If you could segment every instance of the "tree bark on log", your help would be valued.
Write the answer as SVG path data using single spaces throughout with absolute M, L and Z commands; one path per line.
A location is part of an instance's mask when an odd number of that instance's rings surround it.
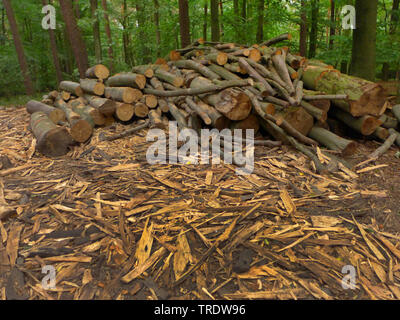
M 327 94 L 344 94 L 348 96 L 348 100 L 333 100 L 334 105 L 342 109 L 356 117 L 367 115 L 379 116 L 383 114 L 385 110 L 385 102 L 387 97 L 382 86 L 362 79 L 343 74 L 336 70 L 327 69 L 322 67 L 309 66 L 304 69 L 303 79 L 305 86 L 309 89 L 325 92 Z
M 316 119 L 321 122 L 326 122 L 326 121 L 328 117 L 327 111 L 322 110 L 303 100 L 302 102 L 301 100 L 301 106 Z
M 231 120 L 230 120 L 226 117 L 220 113 L 213 107 L 211 106 L 199 99 L 196 99 L 195 102 L 199 108 L 200 109 L 199 111 L 206 113 L 211 120 L 211 126 L 221 131 L 222 130 L 229 127 Z
M 111 77 L 106 81 L 106 85 L 109 87 L 130 87 L 138 89 L 142 89 L 145 88 L 146 82 L 146 78 L 145 76 L 141 74 L 129 73 L 121 73 L 115 75 Z
M 155 70 L 155 76 L 161 80 L 171 84 L 176 87 L 182 87 L 184 83 L 184 79 L 171 73 L 170 73 L 159 68 Z
M 293 107 L 286 108 L 279 112 L 274 115 L 277 119 L 281 118 L 288 122 L 291 126 L 305 136 L 307 136 L 313 127 L 314 125 L 314 119 L 304 108 L 300 107 L 295 107 L 291 106 Z
M 137 102 L 134 109 L 135 111 L 135 116 L 141 118 L 146 118 L 148 116 L 149 112 L 149 108 L 144 103 L 138 102 Z
M 352 155 L 356 152 L 357 144 L 353 141 L 348 140 L 341 137 L 323 128 L 319 127 L 313 127 L 309 133 L 309 137 L 310 137 L 331 150 L 340 151 L 343 156 L 347 156 Z
M 99 64 L 90 68 L 86 71 L 85 75 L 87 78 L 103 80 L 107 79 L 109 77 L 110 73 L 109 69 L 106 66 Z
M 395 116 L 400 123 L 400 105 L 396 105 L 392 107 L 392 111 Z
M 137 66 L 132 68 L 132 72 L 144 75 L 147 78 L 151 79 L 154 75 L 154 70 L 150 67 L 147 65 L 140 65 L 142 66 Z
M 233 121 L 230 126 L 230 129 L 235 130 L 235 129 L 239 129 L 243 130 L 250 129 L 254 130 L 254 135 L 256 135 L 258 133 L 260 126 L 258 118 L 254 114 L 250 114 L 246 119 L 239 121 Z
M 286 63 L 285 58 L 285 54 L 283 50 L 277 50 L 271 59 L 274 65 L 274 66 L 282 80 L 289 86 L 289 93 L 291 94 L 295 93 L 295 89 L 292 82 Z
M 380 120 L 375 117 L 371 116 L 365 116 L 357 118 L 354 117 L 350 114 L 338 108 L 334 108 L 331 112 L 334 117 L 338 120 L 343 122 L 349 127 L 365 136 L 372 135 L 375 131 L 382 123 Z
M 150 110 L 149 113 L 150 126 L 152 128 L 154 128 L 165 129 L 166 127 L 163 121 L 162 120 L 161 115 L 156 111 L 158 110 Z
M 398 137 L 397 133 L 392 133 L 382 145 L 367 157 L 370 159 L 377 159 L 390 149 L 391 147 L 395 142 Z
M 96 81 L 98 80 L 90 79 L 80 79 L 80 85 L 82 89 L 85 93 L 93 94 L 94 95 L 101 96 L 103 95 L 105 91 L 105 87 L 103 83 Z
M 56 157 L 64 155 L 68 153 L 68 149 L 69 145 L 73 142 L 71 137 L 68 131 L 65 127 L 59 127 L 54 124 L 47 116 L 44 112 L 36 112 L 32 114 L 31 119 L 30 125 L 32 129 L 34 135 L 37 140 L 36 149 L 41 153 L 46 156 L 51 157 Z
M 272 45 L 286 40 L 290 40 L 292 39 L 292 35 L 290 33 L 286 33 L 284 34 L 283 34 L 268 40 L 260 44 L 260 46 L 267 46 L 267 47 Z
M 130 104 L 138 101 L 143 97 L 143 93 L 140 90 L 128 87 L 106 87 L 105 90 L 105 95 L 107 99 L 110 99 Z
M 252 106 L 250 100 L 248 96 L 239 90 L 234 88 L 229 88 L 214 94 L 199 95 L 199 97 L 209 104 L 213 106 L 221 113 L 231 120 L 242 120 L 246 119 L 249 115 L 251 111 Z M 200 89 L 212 85 L 211 81 L 207 79 L 202 77 L 198 77 L 192 81 L 191 85 L 191 89 Z
M 271 86 L 256 70 L 252 68 L 248 62 L 242 58 L 240 58 L 239 61 L 239 65 L 246 70 L 249 74 L 254 80 L 262 83 L 265 87 L 269 94 L 273 95 L 272 96 L 276 95 L 276 92 Z
M 399 123 L 397 119 L 392 117 L 385 114 L 384 114 L 378 119 L 383 122 L 382 126 L 387 129 L 392 128 L 396 129 L 397 128 Z
M 382 127 L 378 127 L 372 135 L 373 137 L 383 141 L 387 139 L 388 138 L 390 134 L 388 130 L 387 129 Z
M 400 133 L 397 131 L 393 129 L 389 129 L 389 133 L 392 134 L 397 134 L 397 136 L 396 141 L 395 141 L 398 146 L 400 147 Z
M 56 124 L 62 121 L 65 121 L 66 117 L 64 112 L 61 110 L 53 107 L 34 100 L 32 100 L 27 103 L 26 108 L 28 113 L 32 114 L 40 111 L 45 113 L 54 124 Z
M 89 104 L 96 109 L 102 114 L 106 116 L 107 117 L 112 116 L 115 112 L 116 106 L 116 102 L 108 99 L 95 96 L 85 95 L 84 97 L 87 99 Z
M 175 61 L 171 62 L 173 65 L 179 68 L 186 69 L 191 69 L 196 71 L 203 75 L 205 77 L 211 80 L 215 80 L 220 79 L 219 75 L 213 72 L 207 67 L 203 65 L 192 60 L 177 60 L 179 61 Z
M 68 92 L 74 94 L 74 95 L 79 97 L 84 95 L 84 93 L 79 83 L 74 82 L 70 81 L 62 81 L 61 83 L 60 81 L 59 88 L 60 90 Z M 56 98 L 55 96 L 54 100 Z
M 80 118 L 87 120 L 92 126 L 93 127 L 96 125 L 101 126 L 105 124 L 106 120 L 104 116 L 95 108 L 91 106 L 82 104 L 78 101 L 75 105 L 71 105 L 72 109 L 82 117 Z

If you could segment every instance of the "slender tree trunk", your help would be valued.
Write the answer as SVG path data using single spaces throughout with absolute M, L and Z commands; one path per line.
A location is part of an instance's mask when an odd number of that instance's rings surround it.
M 306 4 L 305 0 L 301 0 L 301 10 L 300 17 L 301 15 L 300 32 L 300 40 L 299 45 L 300 55 L 304 57 L 308 56 L 307 55 L 307 21 Z
M 182 48 L 186 47 L 190 45 L 190 24 L 189 13 L 188 0 L 179 0 L 179 16 L 180 30 L 181 44 Z
M 76 19 L 80 19 L 81 17 L 80 9 L 79 4 L 79 0 L 74 0 L 73 3 L 73 8 L 75 11 L 75 13 Z
M 49 33 L 50 43 L 51 50 L 52 52 L 53 61 L 56 73 L 57 84 L 59 84 L 63 79 L 60 63 L 58 55 L 58 51 L 57 47 L 55 34 L 53 29 L 48 29 Z M 52 3 L 52 1 L 42 0 L 43 7 L 44 6 Z
M 241 42 L 243 43 L 247 42 L 247 30 L 246 32 L 247 26 L 247 0 L 242 0 L 241 6 L 242 4 L 241 11 L 241 23 L 240 27 L 241 33 Z
M 204 14 L 203 31 L 203 38 L 206 42 L 207 41 L 208 25 L 207 26 L 208 14 L 208 4 L 209 3 L 205 2 L 204 7 Z
M 223 1 L 221 0 L 219 1 L 220 13 L 220 27 L 221 37 L 223 37 L 224 33 L 223 16 L 224 11 L 223 10 Z
M 391 36 L 395 34 L 396 32 L 397 26 L 399 22 L 399 11 L 398 13 L 399 8 L 400 0 L 393 0 L 392 11 L 391 15 L 390 24 L 389 35 Z M 390 76 L 390 67 L 389 63 L 385 62 L 384 64 L 383 62 L 382 73 L 382 78 L 384 81 L 388 81 Z
M 68 36 L 78 67 L 81 79 L 85 77 L 85 73 L 88 68 L 88 56 L 85 43 L 84 42 L 80 31 L 77 25 L 77 22 L 73 11 L 72 4 L 70 0 L 59 0 L 62 14 L 65 23 Z
M 257 43 L 261 43 L 264 39 L 264 34 L 263 30 L 264 26 L 264 8 L 265 4 L 264 1 L 266 0 L 258 0 L 258 23 L 256 39 Z
M 114 56 L 112 42 L 112 38 L 110 25 L 108 13 L 107 0 L 102 0 L 102 6 L 104 13 L 105 30 L 108 42 L 108 50 L 109 64 L 110 72 L 112 73 L 114 72 L 114 68 L 113 64 Z
M 2 18 L 1 27 L 1 35 L 0 42 L 3 46 L 5 43 L 6 37 L 5 20 L 5 10 L 4 6 L 1 10 L 1 20 Z
M 15 46 L 21 70 L 23 75 L 27 95 L 33 95 L 34 90 L 27 63 L 22 42 L 20 36 L 17 24 L 12 6 L 10 0 L 3 0 L 3 4 L 7 15 Z
M 329 45 L 329 49 L 331 50 L 333 49 L 334 41 L 334 37 L 336 34 L 336 15 L 335 0 L 329 0 L 331 1 L 330 6 L 331 4 L 330 11 L 330 30 Z
M 102 48 L 101 43 L 100 28 L 100 24 L 99 19 L 97 15 L 98 4 L 98 0 L 90 0 L 91 17 L 93 22 L 93 33 L 94 41 L 95 55 L 96 61 L 99 65 L 102 61 Z
M 125 0 L 123 1 L 122 10 L 122 29 L 123 27 L 122 36 L 123 44 L 124 60 L 127 65 L 131 65 L 131 58 L 129 42 L 129 35 L 127 30 L 128 24 L 127 13 L 127 1 Z
M 316 54 L 317 43 L 318 37 L 318 28 L 319 8 L 319 0 L 313 0 L 311 1 L 312 7 L 312 16 L 311 20 L 312 20 L 311 24 L 310 39 L 309 56 L 310 58 L 314 58 Z
M 218 0 L 211 0 L 211 33 L 212 41 L 218 42 L 219 41 L 220 41 L 219 17 Z
M 356 21 L 357 27 L 353 33 L 353 45 L 352 54 L 351 73 L 359 77 L 372 81 L 375 79 L 376 59 L 376 40 L 377 18 L 377 14 L 378 0 L 356 0 Z
M 145 3 L 143 0 L 136 0 L 137 21 L 138 23 L 138 33 L 140 42 L 141 54 L 144 63 L 148 63 L 151 62 L 151 54 L 148 46 L 147 45 L 148 42 L 146 38 L 145 28 L 144 28 L 146 20 L 145 11 L 146 7 L 145 6 L 146 1 Z
M 156 36 L 157 52 L 157 56 L 160 57 L 161 55 L 161 39 L 160 20 L 160 5 L 158 0 L 155 0 L 153 1 L 154 5 L 154 18 L 156 30 Z
M 233 0 L 234 22 L 234 27 L 236 35 L 236 36 L 239 40 L 241 36 L 240 28 L 240 24 L 241 25 L 239 21 L 240 17 L 239 4 L 239 0 Z

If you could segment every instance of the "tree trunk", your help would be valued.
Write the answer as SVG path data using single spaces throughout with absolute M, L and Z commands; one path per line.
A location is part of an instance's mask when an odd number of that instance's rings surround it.
M 336 11 L 335 4 L 335 0 L 330 0 L 330 28 L 329 49 L 331 50 L 333 49 L 334 41 L 334 37 L 336 34 L 336 15 L 335 17 Z
M 66 27 L 67 33 L 78 67 L 81 78 L 85 78 L 85 72 L 88 68 L 88 56 L 85 43 L 84 42 L 80 31 L 77 25 L 77 22 L 73 11 L 71 2 L 68 0 L 60 0 L 60 5 L 62 14 Z
M 51 157 L 56 157 L 64 155 L 68 152 L 68 146 L 72 143 L 72 139 L 70 135 L 65 127 L 59 127 L 54 124 L 48 117 L 44 112 L 35 112 L 31 117 L 31 123 L 30 123 L 33 133 L 37 140 L 36 149 L 41 153 L 46 156 Z
M 130 104 L 139 101 L 143 96 L 142 92 L 140 90 L 128 87 L 107 87 L 105 90 L 105 95 L 107 99 L 110 99 Z
M 152 59 L 150 50 L 147 44 L 148 42 L 145 31 L 146 18 L 145 11 L 145 4 L 146 2 L 142 0 L 136 0 L 137 21 L 138 25 L 138 32 L 140 47 L 140 54 L 142 55 L 142 59 L 144 63 L 150 63 Z
M 138 89 L 144 89 L 144 88 L 146 84 L 146 79 L 144 75 L 132 73 L 121 73 L 115 75 L 111 77 L 106 81 L 106 85 L 112 87 L 130 87 Z
M 91 17 L 93 22 L 92 23 L 94 41 L 94 45 L 95 53 L 96 63 L 100 64 L 102 61 L 102 48 L 101 43 L 100 28 L 100 24 L 99 19 L 97 14 L 98 4 L 98 0 L 90 0 Z
M 104 84 L 93 79 L 80 79 L 80 85 L 82 89 L 85 93 L 88 93 L 96 95 L 101 96 L 104 94 L 105 88 Z
M 27 103 L 26 108 L 28 113 L 32 114 L 39 111 L 45 113 L 54 124 L 56 124 L 62 121 L 65 121 L 65 115 L 63 111 L 53 107 L 37 101 L 33 100 L 32 100 Z
M 264 39 L 264 34 L 263 30 L 264 26 L 264 7 L 265 3 L 263 2 L 266 0 L 258 0 L 258 23 L 257 30 L 256 41 L 257 43 L 261 43 Z
M 375 79 L 376 59 L 376 43 L 377 21 L 377 14 L 378 0 L 371 0 L 367 1 L 363 0 L 356 0 L 356 19 L 357 27 L 353 33 L 353 47 L 352 52 L 351 73 L 359 77 L 372 81 Z
M 153 0 L 154 6 L 154 19 L 156 30 L 156 40 L 157 48 L 156 52 L 158 57 L 162 56 L 161 55 L 161 38 L 160 19 L 160 5 L 158 0 Z
M 349 127 L 365 136 L 372 135 L 376 130 L 383 122 L 375 117 L 369 116 L 358 117 L 358 118 L 354 117 L 350 114 L 337 108 L 333 108 L 331 114 L 338 120 L 344 123 Z
M 318 37 L 318 28 L 319 8 L 319 0 L 313 0 L 311 1 L 312 7 L 312 16 L 311 20 L 312 20 L 311 24 L 310 39 L 309 58 L 314 58 L 316 54 L 317 43 Z
M 190 26 L 189 11 L 188 0 L 179 0 L 179 16 L 180 30 L 181 44 L 182 48 L 184 48 L 190 45 Z
M 114 67 L 113 64 L 114 56 L 112 44 L 112 38 L 110 24 L 109 20 L 107 4 L 107 0 L 101 0 L 102 2 L 102 7 L 104 12 L 105 30 L 108 42 L 108 50 L 109 64 L 110 70 L 113 74 L 114 71 Z
M 224 33 L 223 16 L 223 1 L 221 0 L 219 1 L 220 15 L 220 28 L 221 36 L 223 39 Z
M 219 42 L 220 40 L 220 33 L 218 5 L 218 0 L 211 0 L 211 37 L 213 42 Z
M 301 0 L 301 11 L 300 15 L 301 19 L 300 28 L 300 40 L 299 45 L 300 55 L 304 57 L 308 56 L 307 55 L 307 21 L 306 4 L 305 0 Z
M 346 156 L 353 155 L 357 148 L 357 144 L 353 141 L 348 140 L 341 137 L 323 128 L 317 127 L 313 127 L 309 134 L 309 136 L 331 150 L 341 151 L 342 155 Z
M 79 83 L 68 81 L 62 81 L 59 85 L 60 90 L 69 92 L 79 97 L 82 96 L 83 96 L 83 91 Z
M 397 26 L 399 21 L 399 16 L 400 16 L 399 12 L 399 8 L 400 0 L 393 0 L 392 11 L 391 15 L 390 24 L 389 35 L 392 36 L 396 33 Z M 382 80 L 387 81 L 389 80 L 390 76 L 390 67 L 389 63 L 385 62 L 383 63 L 382 72 Z M 392 39 L 395 41 L 397 40 Z
M 205 2 L 204 7 L 204 12 L 203 29 L 203 37 L 204 41 L 207 41 L 208 27 L 208 22 L 207 24 L 208 18 L 208 4 L 209 3 Z
M 15 47 L 17 54 L 18 59 L 24 80 L 27 95 L 34 95 L 34 89 L 25 55 L 23 46 L 17 24 L 12 6 L 10 0 L 3 0 L 3 4 L 7 15 L 10 27 L 13 37 Z

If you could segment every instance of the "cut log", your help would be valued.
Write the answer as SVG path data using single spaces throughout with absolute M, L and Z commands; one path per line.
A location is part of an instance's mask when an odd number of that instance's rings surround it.
M 74 82 L 70 81 L 61 81 L 59 85 L 59 89 L 73 94 L 78 97 L 83 96 L 84 93 L 79 83 Z M 56 91 L 54 91 L 52 97 L 54 97 L 53 100 L 55 100 L 56 99 L 58 95 L 55 97 L 54 98 L 55 93 L 59 93 Z
M 105 87 L 103 83 L 96 81 L 98 80 L 90 79 L 80 79 L 80 85 L 84 92 L 99 96 L 101 96 L 103 95 L 105 91 Z
M 250 53 L 248 57 L 250 59 L 254 61 L 254 62 L 258 62 L 260 61 L 262 56 L 259 50 L 255 48 L 251 48 L 253 49 L 250 49 Z
M 308 136 L 317 141 L 322 145 L 330 149 L 331 150 L 340 151 L 343 156 L 347 156 L 352 155 L 356 152 L 357 148 L 356 142 L 345 139 L 323 128 L 319 127 L 313 127 Z
M 289 93 L 291 94 L 295 93 L 295 89 L 292 82 L 286 63 L 285 58 L 285 54 L 283 50 L 278 50 L 273 54 L 271 59 L 277 72 L 282 80 L 289 86 Z
M 200 110 L 198 111 L 204 112 L 211 120 L 211 126 L 219 130 L 222 130 L 229 127 L 231 121 L 226 117 L 220 113 L 213 107 L 207 104 L 201 100 L 196 98 L 195 102 L 199 108 Z
M 384 123 L 381 125 L 385 128 L 389 129 L 390 128 L 396 129 L 397 128 L 399 123 L 397 119 L 392 117 L 385 114 L 384 114 L 378 119 Z
M 128 121 L 132 119 L 132 118 L 135 114 L 135 106 L 134 106 L 131 104 L 116 102 L 116 106 L 115 115 L 117 118 L 118 119 L 122 121 Z
M 60 127 L 55 125 L 53 121 L 49 119 L 47 115 L 43 112 L 39 111 L 32 114 L 31 119 L 30 125 L 32 129 L 34 135 L 37 141 L 36 146 L 37 151 L 48 157 L 56 157 L 64 155 L 68 153 L 68 149 L 69 145 L 73 142 L 71 137 L 68 131 L 65 127 Z
M 382 86 L 368 81 L 341 73 L 337 70 L 333 70 L 320 67 L 309 66 L 304 69 L 303 80 L 306 88 L 324 92 L 327 94 L 344 94 L 348 96 L 348 100 L 332 100 L 333 104 L 356 117 L 367 115 L 379 116 L 383 114 L 386 108 L 385 103 L 387 97 Z
M 78 101 L 77 100 L 77 104 L 73 105 L 71 105 L 72 109 L 82 117 L 80 118 L 87 120 L 93 127 L 96 125 L 101 126 L 105 124 L 105 116 L 99 112 L 99 110 L 91 106 L 82 104 Z
M 80 143 L 86 142 L 91 136 L 93 131 L 93 126 L 86 120 L 82 119 L 80 115 L 72 110 L 63 100 L 60 99 L 55 101 L 55 106 L 60 109 L 63 110 L 70 125 L 70 134 L 72 138 L 76 141 Z
M 400 105 L 396 105 L 392 107 L 392 111 L 395 116 L 400 123 Z
M 381 146 L 368 156 L 369 159 L 377 159 L 391 148 L 391 147 L 396 141 L 398 137 L 398 134 L 393 132 Z
M 389 129 L 389 133 L 392 134 L 397 134 L 397 136 L 396 141 L 395 141 L 398 146 L 400 146 L 400 133 L 397 131 L 393 129 Z
M 140 90 L 128 87 L 106 87 L 105 92 L 105 94 L 106 98 L 130 104 L 138 101 L 143 97 L 143 93 Z
M 116 102 L 108 99 L 95 96 L 85 95 L 84 97 L 87 99 L 90 105 L 98 110 L 99 112 L 107 117 L 112 116 L 115 112 L 116 106 Z
M 169 72 L 162 70 L 159 68 L 155 70 L 155 76 L 159 79 L 166 82 L 171 84 L 176 87 L 182 87 L 184 83 L 184 78 L 175 75 Z
M 85 75 L 87 78 L 98 79 L 103 80 L 108 78 L 110 74 L 109 70 L 106 66 L 99 64 L 92 67 L 87 70 Z
M 166 127 L 163 121 L 162 120 L 161 115 L 156 111 L 158 110 L 150 110 L 149 113 L 150 127 L 153 128 L 165 129 Z
M 228 61 L 228 56 L 226 53 L 222 52 L 214 52 L 204 56 L 204 59 L 206 59 L 221 66 L 224 66 Z
M 294 128 L 305 136 L 307 136 L 313 127 L 314 125 L 314 119 L 304 108 L 300 107 L 295 107 L 291 106 L 293 107 L 286 108 L 281 111 L 276 113 L 275 116 L 278 119 L 283 119 L 287 122 Z
M 325 122 L 327 119 L 328 118 L 327 111 L 326 111 L 314 106 L 311 104 L 303 100 L 301 102 L 301 106 L 310 114 L 316 119 L 321 122 Z
M 60 95 L 63 100 L 67 102 L 68 101 L 71 99 L 71 93 L 66 91 L 61 91 Z
M 380 140 L 385 140 L 389 137 L 390 133 L 389 133 L 388 129 L 382 127 L 378 127 L 372 135 L 374 137 Z
M 239 61 L 239 65 L 246 70 L 249 74 L 255 81 L 260 82 L 264 85 L 268 92 L 272 95 L 276 95 L 276 92 L 266 80 L 252 67 L 250 65 L 247 61 L 242 58 L 240 58 Z
M 49 118 L 52 122 L 56 124 L 62 121 L 65 121 L 66 117 L 65 118 L 65 113 L 61 110 L 34 100 L 31 100 L 27 103 L 26 108 L 28 113 L 32 114 L 40 111 L 45 113 Z
M 204 100 L 207 103 L 213 106 L 221 113 L 231 120 L 243 120 L 247 118 L 251 112 L 252 106 L 249 98 L 246 94 L 239 90 L 233 88 L 229 88 L 215 94 L 210 94 L 200 95 L 200 98 Z M 207 79 L 202 77 L 198 77 L 192 81 L 191 86 L 192 89 L 199 89 L 208 86 L 213 85 L 211 81 Z
M 183 129 L 188 127 L 188 124 L 186 119 L 182 112 L 180 110 L 174 103 L 170 102 L 169 103 L 169 109 L 171 114 L 176 121 L 180 129 Z
M 254 135 L 256 135 L 258 133 L 260 126 L 258 118 L 254 114 L 250 114 L 246 119 L 239 121 L 233 121 L 230 126 L 231 129 L 233 130 L 238 129 L 245 130 L 247 129 L 254 130 Z M 245 136 L 245 131 L 243 131 L 243 135 Z
M 259 45 L 260 46 L 267 46 L 267 47 L 272 45 L 286 40 L 290 40 L 292 39 L 292 35 L 290 33 L 287 33 L 280 35 L 276 37 L 266 41 Z
M 333 108 L 331 111 L 332 115 L 338 120 L 343 122 L 349 127 L 365 136 L 372 135 L 375 131 L 383 122 L 375 117 L 371 116 L 365 116 L 357 118 L 354 117 L 350 114 L 338 108 Z
M 142 66 L 137 66 L 133 68 L 132 67 L 132 72 L 144 75 L 147 78 L 152 78 L 154 76 L 154 72 L 153 68 L 152 68 L 147 65 L 140 65 Z
M 146 96 L 145 94 L 141 100 L 141 102 L 145 103 L 149 108 L 153 109 L 157 107 L 158 105 L 158 101 L 157 97 L 153 95 L 147 94 Z
M 222 78 L 226 80 L 241 80 L 243 79 L 230 71 L 226 68 L 213 64 L 208 67 L 211 71 L 212 71 L 217 74 Z M 189 85 L 190 87 L 190 84 Z
M 110 87 L 130 87 L 138 89 L 142 89 L 145 87 L 146 83 L 146 78 L 145 76 L 141 74 L 129 73 L 121 73 L 111 77 L 106 81 L 106 85 Z
M 134 110 L 135 110 L 135 116 L 139 117 L 140 118 L 145 118 L 147 117 L 149 113 L 149 109 L 146 104 L 140 102 L 136 102 Z
M 212 121 L 208 114 L 196 103 L 195 103 L 193 99 L 189 97 L 186 97 L 185 102 L 186 100 L 186 103 L 192 112 L 196 113 L 203 121 L 206 125 L 211 125 L 212 123 Z

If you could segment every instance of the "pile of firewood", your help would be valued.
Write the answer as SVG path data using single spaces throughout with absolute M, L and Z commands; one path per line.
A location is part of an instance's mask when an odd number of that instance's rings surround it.
M 180 128 L 192 128 L 196 130 L 204 127 L 240 129 L 253 129 L 257 132 L 262 128 L 278 141 L 291 145 L 312 158 L 319 168 L 318 157 L 315 157 L 314 146 L 320 145 L 343 155 L 350 155 L 356 151 L 357 144 L 338 135 L 338 127 L 343 124 L 363 135 L 385 141 L 389 147 L 396 141 L 400 146 L 400 136 L 396 131 L 400 117 L 400 106 L 391 107 L 383 88 L 378 84 L 343 74 L 321 61 L 309 60 L 290 52 L 288 47 L 273 47 L 282 40 L 290 40 L 290 35 L 286 34 L 257 45 L 247 47 L 232 43 L 217 43 L 198 40 L 189 47 L 173 51 L 164 59 L 158 59 L 155 64 L 136 66 L 131 71 L 110 76 L 109 70 L 104 65 L 97 65 L 86 71 L 86 79 L 81 79 L 79 83 L 64 81 L 60 83 L 59 90 L 48 93 L 41 102 L 31 101 L 27 104 L 27 111 L 32 114 L 31 128 L 38 141 L 37 147 L 40 152 L 49 156 L 64 155 L 73 141 L 82 143 L 90 139 L 94 127 L 108 125 L 116 120 L 126 122 L 135 119 L 148 119 L 144 126 L 167 128 L 169 120 L 176 120 Z

